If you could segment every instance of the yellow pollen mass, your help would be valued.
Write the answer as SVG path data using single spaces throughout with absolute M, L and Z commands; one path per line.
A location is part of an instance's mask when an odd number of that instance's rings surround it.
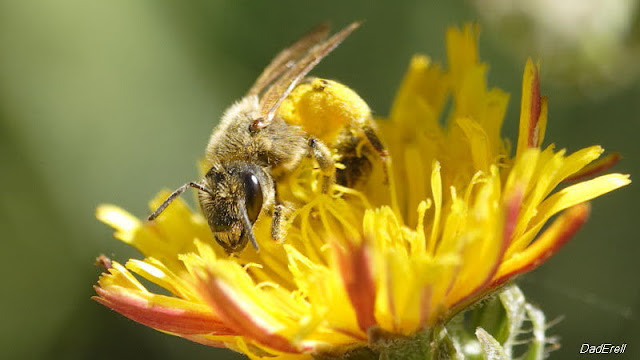
M 370 108 L 356 92 L 346 86 L 335 81 L 315 78 L 310 81 L 297 86 L 283 103 L 280 108 L 279 113 L 287 123 L 300 126 L 309 134 L 326 143 L 330 144 L 334 142 L 342 130 L 350 124 L 362 126 L 371 115 Z

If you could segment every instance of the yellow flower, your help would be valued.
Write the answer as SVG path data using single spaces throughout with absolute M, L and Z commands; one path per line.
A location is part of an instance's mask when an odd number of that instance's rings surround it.
M 318 194 L 318 172 L 309 160 L 290 178 L 285 196 L 299 204 L 292 217 L 284 244 L 277 244 L 269 238 L 271 218 L 260 218 L 254 227 L 261 249 L 259 253 L 250 247 L 230 258 L 216 245 L 204 218 L 177 200 L 154 222 L 144 222 L 114 206 L 99 206 L 97 217 L 116 229 L 115 237 L 139 249 L 145 260 L 130 259 L 124 266 L 116 262 L 99 280 L 95 300 L 146 326 L 207 345 L 230 348 L 254 358 L 304 359 L 320 353 L 338 354 L 347 350 L 370 345 L 380 335 L 409 336 L 441 324 L 518 275 L 531 270 L 555 253 L 584 224 L 589 210 L 585 202 L 629 183 L 628 175 L 610 174 L 556 188 L 566 179 L 577 180 L 617 160 L 615 155 L 596 162 L 603 150 L 595 145 L 567 155 L 565 150 L 556 151 L 553 145 L 542 148 L 547 120 L 547 99 L 540 96 L 538 67 L 528 60 L 523 79 L 519 136 L 514 157 L 510 156 L 510 144 L 499 136 L 509 97 L 504 91 L 486 86 L 487 65 L 477 59 L 477 28 L 468 26 L 447 31 L 448 70 L 432 64 L 425 56 L 415 56 L 393 104 L 389 119 L 379 120 L 380 130 L 393 161 L 389 187 L 383 184 L 381 169 L 376 169 L 367 187 L 362 192 L 337 186 L 331 196 Z M 152 294 L 133 274 L 159 285 L 171 294 Z M 168 194 L 162 191 L 150 204 L 154 210 Z M 560 213 L 553 223 L 542 231 L 547 220 Z

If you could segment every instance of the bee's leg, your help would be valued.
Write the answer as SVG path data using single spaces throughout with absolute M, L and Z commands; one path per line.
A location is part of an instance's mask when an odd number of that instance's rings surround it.
M 289 215 L 291 210 L 291 206 L 287 206 L 287 204 L 279 199 L 276 188 L 274 183 L 275 197 L 275 202 L 272 214 L 272 224 L 271 233 L 272 239 L 278 243 L 284 242 L 286 235 L 286 227 L 287 219 Z
M 380 139 L 375 129 L 369 125 L 365 125 L 362 129 L 367 139 L 375 151 L 379 154 L 383 167 L 384 184 L 387 185 L 390 193 L 391 207 L 396 214 L 401 214 L 398 203 L 395 185 L 394 182 L 391 160 L 388 151 Z
M 384 145 L 380 139 L 375 129 L 371 126 L 365 125 L 362 129 L 368 141 L 373 148 L 378 154 L 380 158 L 383 165 L 384 181 L 385 184 L 389 184 L 390 161 L 388 152 Z
M 284 225 L 285 221 L 284 217 L 284 213 L 286 209 L 284 205 L 281 202 L 277 201 L 274 206 L 272 218 L 272 226 L 271 233 L 272 239 L 278 243 L 283 242 L 285 236 Z
M 310 153 L 318 164 L 323 175 L 322 192 L 324 194 L 328 193 L 335 181 L 335 165 L 331 151 L 326 145 L 319 140 L 311 137 L 309 140 Z

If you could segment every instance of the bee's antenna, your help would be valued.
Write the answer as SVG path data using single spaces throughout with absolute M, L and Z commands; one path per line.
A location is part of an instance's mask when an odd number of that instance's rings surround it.
M 259 252 L 259 246 L 256 240 L 252 229 L 252 225 L 249 219 L 244 201 L 240 201 L 239 203 L 239 207 L 243 224 L 244 225 L 245 231 L 247 231 L 249 239 L 256 250 L 256 252 Z
M 194 182 L 190 182 L 175 190 L 152 214 L 148 217 L 148 221 L 152 221 L 160 215 L 164 210 L 174 199 L 182 194 L 187 188 L 192 187 L 205 192 L 213 196 L 214 196 L 211 190 L 200 184 Z

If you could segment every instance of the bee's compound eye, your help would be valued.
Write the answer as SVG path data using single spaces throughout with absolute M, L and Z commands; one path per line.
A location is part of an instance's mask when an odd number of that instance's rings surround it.
M 244 177 L 245 193 L 245 201 L 247 213 L 248 217 L 252 224 L 256 221 L 259 214 L 261 210 L 263 202 L 263 195 L 260 183 L 258 177 L 249 171 Z

